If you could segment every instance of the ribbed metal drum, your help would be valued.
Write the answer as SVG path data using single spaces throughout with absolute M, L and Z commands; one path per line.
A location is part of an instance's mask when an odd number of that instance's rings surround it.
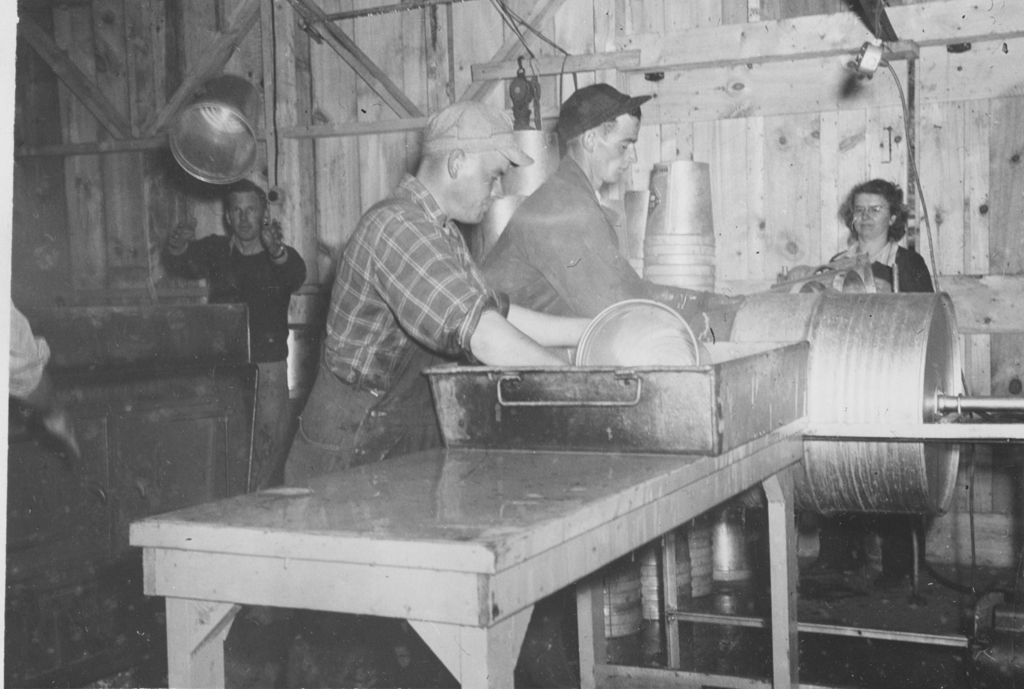
M 738 342 L 790 342 L 806 340 L 809 328 L 821 303 L 821 293 L 795 293 L 767 292 L 749 295 L 736 315 L 731 333 L 730 340 Z
M 789 341 L 806 338 L 810 343 L 808 379 L 808 415 L 810 424 L 929 423 L 937 419 L 934 403 L 936 392 L 959 393 L 959 350 L 952 303 L 945 294 L 819 294 L 774 295 L 749 300 L 738 314 L 732 335 L 735 341 Z M 950 444 L 843 441 L 805 441 L 804 471 L 796 486 L 796 506 L 825 513 L 835 511 L 938 513 L 946 509 L 952 496 L 958 467 L 958 447 Z

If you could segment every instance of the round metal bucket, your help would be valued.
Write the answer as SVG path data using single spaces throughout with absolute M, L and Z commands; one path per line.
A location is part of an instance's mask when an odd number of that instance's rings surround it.
M 633 635 L 640 631 L 642 623 L 642 595 L 641 574 L 639 564 L 627 556 L 607 566 L 603 579 L 604 585 L 604 607 L 605 637 L 612 638 Z
M 714 232 L 709 164 L 688 160 L 678 160 L 667 163 L 658 163 L 653 166 L 649 185 L 651 194 L 646 232 L 647 236 L 662 234 L 705 235 L 712 237 Z
M 652 544 L 642 548 L 639 555 L 641 584 L 642 616 L 644 620 L 657 620 L 661 618 L 661 600 L 660 567 L 659 559 L 660 549 Z
M 712 530 L 713 574 L 713 581 L 731 582 L 749 580 L 752 574 L 749 562 L 747 537 L 745 533 L 743 508 L 738 506 L 722 507 L 718 513 Z
M 292 399 L 305 398 L 311 390 L 318 371 L 321 345 L 323 337 L 323 328 L 319 326 L 297 325 L 289 325 L 288 341 L 287 370 L 289 397 Z
M 261 99 L 258 89 L 245 78 L 234 75 L 223 75 L 209 80 L 200 87 L 194 102 L 181 112 L 172 126 L 169 137 L 170 148 L 176 160 L 188 173 L 203 181 L 216 184 L 229 184 L 245 177 L 256 165 L 258 148 L 254 129 L 259 113 Z
M 686 321 L 673 309 L 656 301 L 638 299 L 619 302 L 608 307 L 594 317 L 585 330 L 578 344 L 575 362 L 577 366 L 691 366 L 700 364 L 702 360 L 699 343 Z
M 938 391 L 954 394 L 961 392 L 959 348 L 952 303 L 946 294 L 843 294 L 821 293 L 761 296 L 747 301 L 739 312 L 731 335 L 735 341 L 791 341 L 805 339 L 810 343 L 807 399 L 809 424 L 918 424 L 936 421 L 935 396 Z M 796 488 L 796 506 L 825 513 L 834 511 L 940 513 L 948 507 L 955 486 L 959 457 L 958 445 L 935 443 L 836 441 L 808 441 L 804 443 L 805 460 Z
M 711 593 L 713 581 L 713 536 L 712 525 L 709 515 L 705 514 L 695 519 L 688 524 L 687 543 L 690 574 L 690 587 L 689 596 L 695 598 L 703 597 Z M 684 597 L 681 589 L 679 597 Z

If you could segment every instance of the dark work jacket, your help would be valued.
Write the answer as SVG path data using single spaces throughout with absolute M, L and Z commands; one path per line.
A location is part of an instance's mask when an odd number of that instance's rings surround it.
M 511 303 L 551 314 L 584 317 L 592 317 L 611 304 L 630 298 L 655 298 L 657 287 L 640 278 L 619 251 L 614 225 L 617 219 L 614 212 L 600 204 L 593 188 L 580 167 L 570 157 L 564 157 L 556 172 L 518 207 L 500 237 L 483 262 L 484 275 L 492 289 L 508 294 Z
M 233 247 L 229 238 L 222 235 L 211 235 L 190 243 L 184 254 L 176 256 L 165 250 L 163 254 L 164 265 L 174 274 L 193 279 L 204 278 L 208 280 L 210 303 L 245 303 L 248 310 L 250 337 L 251 359 L 256 363 L 286 360 L 288 331 L 287 314 L 291 294 L 303 284 L 306 274 L 305 262 L 292 247 L 285 247 L 289 258 L 281 265 L 274 264 L 265 251 L 251 255 L 243 255 Z

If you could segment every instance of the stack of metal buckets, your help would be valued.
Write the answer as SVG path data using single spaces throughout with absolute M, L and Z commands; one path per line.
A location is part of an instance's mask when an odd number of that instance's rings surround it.
M 709 164 L 687 160 L 654 164 L 651 175 L 649 205 L 643 247 L 643 277 L 654 283 L 703 291 L 713 291 L 715 284 L 715 243 L 713 223 Z

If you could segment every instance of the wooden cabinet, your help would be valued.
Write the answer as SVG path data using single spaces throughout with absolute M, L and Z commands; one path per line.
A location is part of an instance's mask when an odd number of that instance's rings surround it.
M 27 313 L 36 332 L 46 337 L 53 351 L 53 371 L 60 395 L 72 412 L 83 457 L 73 466 L 12 407 L 9 441 L 5 685 L 12 686 L 78 685 L 115 673 L 151 658 L 158 669 L 164 656 L 162 600 L 147 600 L 142 591 L 140 552 L 128 546 L 128 525 L 134 519 L 244 492 L 247 484 L 256 368 L 248 363 L 247 323 L 243 306 L 202 306 L 178 307 L 59 309 Z

